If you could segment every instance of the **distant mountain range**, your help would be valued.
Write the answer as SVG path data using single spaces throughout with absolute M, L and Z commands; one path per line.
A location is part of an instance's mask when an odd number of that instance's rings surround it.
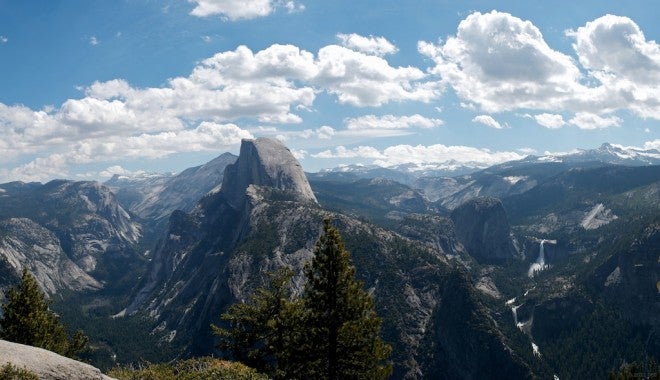
M 8 183 L 0 185 L 0 293 L 18 281 L 23 266 L 34 272 L 41 287 L 56 301 L 54 306 L 73 327 L 90 331 L 95 353 L 89 358 L 99 366 L 112 365 L 118 352 L 125 362 L 155 352 L 160 360 L 215 352 L 209 327 L 230 304 L 244 300 L 265 281 L 265 273 L 286 265 L 295 271 L 291 289 L 298 294 L 303 287 L 302 269 L 311 256 L 325 216 L 332 217 L 351 253 L 357 276 L 374 296 L 377 312 L 383 319 L 383 338 L 393 346 L 394 378 L 478 378 L 494 373 L 500 378 L 601 378 L 621 364 L 660 354 L 660 244 L 660 156 L 656 150 L 643 151 L 606 144 L 597 149 L 562 155 L 531 157 L 457 175 L 421 175 L 403 168 L 345 168 L 306 175 L 290 151 L 279 140 L 244 140 L 239 157 L 226 153 L 207 163 L 173 175 L 116 176 L 105 183 L 58 180 L 43 184 Z
M 603 143 L 598 149 L 580 149 L 573 152 L 541 155 L 541 156 L 530 155 L 521 160 L 508 162 L 492 167 L 514 167 L 520 165 L 526 165 L 530 163 L 546 163 L 551 162 L 569 165 L 599 165 L 608 164 L 633 166 L 660 165 L 660 152 L 656 149 L 642 149 L 631 147 L 625 147 L 613 144 Z M 474 164 L 470 165 L 466 164 L 460 165 L 452 162 L 442 165 L 435 169 L 420 170 L 414 165 L 400 165 L 386 168 L 374 165 L 349 165 L 323 170 L 317 173 L 309 174 L 312 179 L 329 179 L 333 180 L 384 177 L 408 184 L 419 178 L 426 177 L 453 177 L 466 175 L 487 168 L 482 165 Z
M 646 150 L 633 147 L 627 147 L 607 143 L 603 143 L 599 148 L 560 154 L 548 154 L 541 156 L 530 156 L 523 160 L 530 162 L 552 162 L 575 163 L 597 162 L 607 164 L 635 166 L 654 165 L 660 164 L 660 152 L 656 149 L 650 149 Z
M 130 274 L 130 268 L 141 261 L 141 254 L 135 249 L 142 236 L 142 225 L 131 216 L 117 201 L 114 194 L 106 187 L 96 182 L 81 182 L 62 180 L 55 180 L 45 184 L 16 182 L 0 185 L 0 271 L 9 275 L 0 277 L 0 287 L 19 277 L 22 267 L 30 269 L 43 289 L 50 295 L 62 290 L 79 290 L 100 289 L 111 283 L 118 284 L 120 278 Z
M 229 153 L 225 153 L 205 164 L 187 169 L 176 175 L 168 174 L 149 173 L 132 176 L 125 176 L 115 175 L 104 184 L 114 192 L 121 203 L 125 205 L 127 209 L 142 218 L 148 220 L 160 220 L 168 217 L 174 211 L 178 209 L 186 211 L 190 211 L 198 200 L 204 195 L 222 182 L 224 171 L 226 166 L 236 161 L 237 157 Z

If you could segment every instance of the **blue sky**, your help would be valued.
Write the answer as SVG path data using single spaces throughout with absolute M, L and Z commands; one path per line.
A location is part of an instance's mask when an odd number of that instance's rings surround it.
M 184 0 L 174 1 L 120 0 L 0 1 L 0 180 L 46 181 L 53 178 L 104 179 L 115 173 L 178 171 L 205 162 L 226 151 L 237 153 L 241 138 L 278 137 L 297 155 L 306 171 L 356 163 L 427 168 L 466 165 L 482 167 L 524 156 L 596 147 L 605 142 L 647 149 L 660 149 L 660 51 L 657 1 L 430 1 Z

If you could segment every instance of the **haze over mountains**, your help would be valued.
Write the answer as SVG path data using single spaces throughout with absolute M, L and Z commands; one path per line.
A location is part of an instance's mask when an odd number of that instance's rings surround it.
M 294 270 L 293 293 L 302 290 L 302 267 L 310 259 L 325 216 L 331 216 L 342 235 L 356 267 L 356 274 L 375 298 L 377 312 L 383 319 L 383 338 L 393 346 L 394 378 L 475 378 L 488 374 L 501 378 L 571 378 L 600 376 L 624 363 L 660 353 L 660 152 L 634 151 L 606 144 L 597 149 L 560 156 L 532 157 L 450 177 L 380 168 L 345 168 L 306 175 L 292 153 L 277 139 L 243 140 L 239 157 L 224 154 L 206 164 L 172 175 L 116 176 L 105 184 L 60 180 L 42 184 L 11 183 L 0 185 L 0 288 L 15 284 L 23 266 L 30 268 L 64 317 L 84 330 L 97 331 L 99 322 L 150 331 L 162 359 L 215 352 L 209 327 L 230 304 L 245 300 L 265 279 L 264 274 L 286 265 Z M 100 335 L 93 335 L 96 365 L 107 366 L 118 353 L 126 362 L 139 349 Z M 543 263 L 532 277 L 529 273 L 543 251 Z

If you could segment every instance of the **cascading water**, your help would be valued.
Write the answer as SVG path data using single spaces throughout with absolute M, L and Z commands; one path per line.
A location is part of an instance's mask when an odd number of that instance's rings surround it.
M 514 321 L 515 324 L 518 325 L 517 313 L 517 309 L 519 306 L 520 305 L 516 306 L 515 303 L 516 299 L 514 296 L 514 298 L 507 300 L 505 304 L 510 307 L 513 315 Z
M 533 342 L 531 343 L 532 347 L 532 351 L 534 356 L 539 357 L 541 356 L 538 345 Z
M 544 244 L 547 240 L 541 240 L 540 245 L 539 251 L 539 255 L 535 263 L 532 264 L 529 269 L 528 274 L 529 277 L 534 277 L 535 273 L 543 270 L 548 268 L 546 267 L 548 267 L 545 262 L 544 248 Z
M 516 306 L 512 306 L 511 309 L 514 319 L 514 320 L 515 325 L 519 328 L 521 328 L 525 325 L 524 324 L 523 322 L 519 322 L 518 320 L 517 309 L 522 305 L 518 305 Z
M 526 324 L 518 321 L 517 309 L 523 305 L 515 305 L 516 298 L 511 298 L 513 299 L 507 300 L 505 304 L 510 307 L 514 320 L 515 325 L 519 328 L 521 328 Z

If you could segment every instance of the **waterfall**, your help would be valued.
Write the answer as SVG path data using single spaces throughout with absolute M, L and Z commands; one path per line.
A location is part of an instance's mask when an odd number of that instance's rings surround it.
M 517 326 L 518 325 L 517 310 L 517 308 L 520 306 L 512 306 L 511 309 L 513 316 L 515 325 Z
M 543 270 L 548 268 L 546 267 L 548 267 L 545 262 L 544 247 L 545 240 L 544 239 L 540 241 L 539 255 L 535 263 L 532 264 L 529 269 L 528 274 L 529 277 L 534 277 L 535 273 Z
M 515 325 L 519 328 L 520 328 L 525 325 L 524 324 L 524 323 L 518 321 L 517 309 L 523 305 L 515 305 L 516 298 L 514 296 L 514 298 L 507 300 L 505 304 L 510 307 L 513 316 L 514 322 Z
M 534 356 L 539 357 L 541 356 L 538 345 L 533 342 L 531 343 L 532 347 L 532 351 Z

